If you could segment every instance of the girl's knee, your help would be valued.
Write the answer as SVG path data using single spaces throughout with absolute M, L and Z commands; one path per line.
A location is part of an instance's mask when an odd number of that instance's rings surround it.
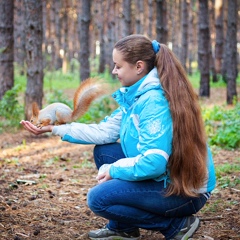
M 100 198 L 101 194 L 99 193 L 102 191 L 99 191 L 99 185 L 98 185 L 94 187 L 89 190 L 87 196 L 87 204 L 90 209 L 94 212 L 96 212 L 100 210 L 101 209 Z

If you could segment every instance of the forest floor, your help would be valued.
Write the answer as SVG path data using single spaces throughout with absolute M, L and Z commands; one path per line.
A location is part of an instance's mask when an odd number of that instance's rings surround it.
M 97 184 L 96 177 L 97 172 L 93 160 L 92 152 L 93 146 L 87 146 L 62 142 L 60 138 L 46 134 L 39 136 L 34 136 L 23 129 L 16 133 L 6 133 L 0 134 L 0 240 L 21 240 L 25 239 L 38 240 L 57 240 L 88 239 L 86 235 L 89 230 L 103 227 L 106 223 L 106 220 L 94 215 L 87 206 L 86 201 L 86 196 L 89 189 Z M 199 229 L 192 239 L 240 239 L 240 184 L 232 188 L 227 187 L 223 188 L 217 187 L 205 207 L 197 214 L 201 220 L 201 224 Z M 215 166 L 227 163 L 239 164 L 240 150 L 230 151 L 219 149 L 214 151 Z M 220 104 L 225 95 L 223 91 L 216 90 L 210 99 L 204 102 L 209 105 Z M 160 233 L 141 229 L 142 240 L 165 239 Z M 230 180 L 240 177 L 240 173 L 236 174 L 229 172 L 228 176 Z

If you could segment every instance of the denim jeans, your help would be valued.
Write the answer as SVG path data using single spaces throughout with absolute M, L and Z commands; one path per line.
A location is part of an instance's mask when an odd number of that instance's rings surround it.
M 196 213 L 203 207 L 207 200 L 205 196 L 201 195 L 195 198 L 191 197 L 175 196 L 174 195 L 167 197 L 165 196 L 166 190 L 163 182 L 157 182 L 153 180 L 139 181 L 125 181 L 118 179 L 113 179 L 95 186 L 89 190 L 87 199 L 89 208 L 96 214 L 109 220 L 107 227 L 111 230 L 129 232 L 139 228 L 155 230 L 161 232 L 165 237 L 167 239 L 174 237 L 182 228 L 188 216 Z M 94 157 L 97 168 L 106 163 L 112 163 L 121 158 L 125 157 L 123 152 L 119 143 L 112 143 L 114 144 L 99 145 L 94 147 Z

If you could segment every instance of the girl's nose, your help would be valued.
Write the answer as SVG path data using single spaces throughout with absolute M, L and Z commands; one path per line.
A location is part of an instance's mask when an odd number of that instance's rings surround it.
M 114 67 L 112 71 L 112 74 L 117 74 L 116 71 L 116 67 Z

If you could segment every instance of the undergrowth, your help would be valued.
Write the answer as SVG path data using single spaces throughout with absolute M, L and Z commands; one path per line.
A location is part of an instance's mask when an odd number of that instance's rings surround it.
M 205 122 L 205 126 L 207 134 L 209 138 L 209 144 L 218 146 L 225 149 L 235 149 L 240 147 L 240 103 L 237 103 L 233 108 L 229 109 L 222 106 L 215 106 L 212 108 L 203 108 L 203 118 Z

